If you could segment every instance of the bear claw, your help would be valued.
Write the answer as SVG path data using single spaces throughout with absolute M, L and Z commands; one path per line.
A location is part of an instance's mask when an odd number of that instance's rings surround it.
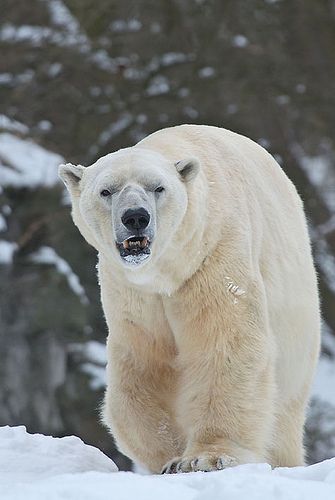
M 227 455 L 218 456 L 207 454 L 202 456 L 189 458 L 188 457 L 182 458 L 183 457 L 176 458 L 167 463 L 162 469 L 161 474 L 170 474 L 190 472 L 197 472 L 201 471 L 206 472 L 220 470 L 233 466 L 237 465 L 236 459 Z

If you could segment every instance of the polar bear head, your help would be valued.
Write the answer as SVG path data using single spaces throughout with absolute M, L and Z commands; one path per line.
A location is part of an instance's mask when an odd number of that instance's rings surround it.
M 172 161 L 164 157 L 161 153 L 140 147 L 133 147 L 109 154 L 101 158 L 92 166 L 85 168 L 80 165 L 65 164 L 60 166 L 59 173 L 71 195 L 73 220 L 87 241 L 106 257 L 111 259 L 120 266 L 136 269 L 155 261 L 168 249 L 171 240 L 178 230 L 187 210 L 189 187 L 199 170 L 199 162 L 196 158 L 178 159 Z

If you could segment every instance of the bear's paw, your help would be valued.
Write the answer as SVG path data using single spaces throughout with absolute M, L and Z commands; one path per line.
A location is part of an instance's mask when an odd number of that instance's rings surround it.
M 183 456 L 181 457 L 176 457 L 168 462 L 162 469 L 161 474 L 169 474 L 189 472 L 196 472 L 201 471 L 206 472 L 219 470 L 238 465 L 238 463 L 236 459 L 225 454 L 219 455 L 212 453 L 204 453 L 196 457 Z

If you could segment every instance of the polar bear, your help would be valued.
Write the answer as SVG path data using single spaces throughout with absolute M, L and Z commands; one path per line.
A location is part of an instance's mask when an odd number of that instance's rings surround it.
M 60 166 L 60 175 L 71 193 L 73 219 L 84 237 L 99 253 L 98 270 L 103 308 L 109 328 L 107 382 L 103 417 L 122 453 L 154 472 L 210 471 L 248 462 L 267 462 L 274 466 L 296 466 L 304 463 L 303 432 L 306 405 L 319 350 L 320 316 L 316 276 L 302 203 L 293 185 L 270 154 L 250 139 L 227 130 L 210 126 L 182 125 L 157 131 L 135 145 L 104 156 L 87 168 L 68 164 Z

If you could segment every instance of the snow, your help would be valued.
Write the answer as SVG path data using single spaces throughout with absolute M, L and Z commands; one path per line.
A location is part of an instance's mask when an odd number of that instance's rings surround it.
M 188 96 L 189 96 L 190 92 L 189 88 L 183 87 L 181 87 L 177 92 L 177 93 L 180 98 L 184 98 Z
M 269 140 L 266 138 L 262 137 L 257 140 L 257 143 L 261 145 L 263 148 L 268 149 L 270 148 L 271 144 Z
M 20 122 L 10 118 L 3 114 L 0 114 L 0 129 L 4 129 L 8 131 L 13 131 L 25 134 L 29 131 L 28 127 Z
M 9 73 L 1 73 L 0 76 L 0 85 L 7 85 L 11 83 L 12 83 L 13 77 L 13 75 Z
M 187 54 L 179 52 L 170 52 L 160 55 L 159 57 L 159 61 L 162 66 L 169 66 L 177 64 L 185 63 L 185 62 L 194 60 L 194 55 L 193 53 Z
M 334 194 L 335 186 L 335 178 L 333 164 L 334 151 L 328 151 L 327 140 L 324 140 L 325 145 L 323 146 L 326 150 L 326 154 L 322 154 L 315 156 L 307 155 L 303 149 L 298 143 L 291 146 L 292 153 L 298 161 L 299 165 L 305 173 L 310 183 L 317 189 L 326 205 L 331 213 L 335 213 L 335 198 Z
M 322 345 L 331 355 L 331 356 L 335 357 L 335 337 L 332 332 L 331 328 L 324 322 L 323 321 L 322 328 Z M 335 384 L 334 382 L 334 386 L 335 388 Z
M 10 23 L 5 23 L 0 29 L 0 41 L 13 44 L 20 43 L 28 43 L 33 47 L 41 47 L 47 42 L 60 47 L 73 47 L 77 46 L 80 48 L 80 52 L 89 52 L 91 48 L 85 35 L 70 31 L 59 31 L 51 28 L 31 25 L 23 25 L 17 26 Z
M 178 64 L 181 64 L 186 62 L 195 60 L 195 53 L 190 53 L 186 54 L 181 52 L 168 52 L 159 56 L 155 55 L 149 62 L 143 72 L 143 77 L 147 78 L 151 74 L 154 78 L 159 69 Z M 158 74 L 157 77 L 160 78 L 166 78 L 163 76 Z
M 15 26 L 13 24 L 7 23 L 0 28 L 0 39 L 2 42 L 13 43 L 27 42 L 28 41 L 34 46 L 41 46 L 42 42 L 50 38 L 52 34 L 52 30 L 50 28 L 44 27 L 27 25 Z
M 274 158 L 280 166 L 283 166 L 284 162 L 283 158 L 280 154 L 276 153 L 274 153 L 273 156 Z
M 117 19 L 113 21 L 110 25 L 110 29 L 115 32 L 134 32 L 138 31 L 142 28 L 142 24 L 138 19 L 134 18 L 132 19 L 127 20 L 121 19 Z
M 154 23 L 151 23 L 150 27 L 150 31 L 155 34 L 160 33 L 161 31 L 161 27 L 160 23 L 156 22 L 152 22 Z
M 146 500 L 150 499 L 173 500 L 277 500 L 281 499 L 290 500 L 302 499 L 307 500 L 333 500 L 335 496 L 335 458 L 309 467 L 283 468 L 272 470 L 268 464 L 244 465 L 216 472 L 167 475 L 142 475 L 130 472 L 117 472 L 115 464 L 100 451 L 83 443 L 78 437 L 54 438 L 41 435 L 29 435 L 23 427 L 1 427 L 0 432 L 0 486 L 1 498 L 8 500 L 44 500 L 48 498 L 55 500 L 106 500 L 106 498 L 116 498 L 120 500 Z
M 320 225 L 318 225 L 316 229 L 319 234 L 319 236 L 325 236 L 335 231 L 335 214 L 333 214 L 328 221 Z
M 56 62 L 49 65 L 48 73 L 49 77 L 53 78 L 57 76 L 61 73 L 63 66 L 61 63 L 57 62 Z
M 38 434 L 28 434 L 24 426 L 14 427 L 0 427 L 0 486 L 1 498 L 19 498 L 23 495 L 22 486 L 29 488 L 33 484 L 38 485 L 53 479 L 59 480 L 61 486 L 63 475 L 78 477 L 93 470 L 102 473 L 108 473 L 117 471 L 117 467 L 112 461 L 96 448 L 85 444 L 78 438 L 73 436 L 61 438 L 55 438 Z M 44 498 L 37 496 L 28 496 L 25 498 Z
M 118 72 L 118 68 L 117 61 L 113 59 L 109 56 L 107 51 L 103 49 L 101 49 L 96 51 L 92 54 L 91 61 L 101 69 L 101 70 L 106 71 L 113 73 L 117 73 Z
M 196 119 L 199 115 L 199 113 L 194 107 L 190 106 L 184 106 L 182 110 L 184 114 L 188 117 L 192 119 Z
M 83 372 L 89 375 L 90 379 L 89 386 L 90 384 L 91 389 L 95 391 L 103 389 L 106 387 L 106 370 L 107 358 L 106 345 L 94 340 L 83 343 L 74 343 L 70 345 L 70 351 L 79 355 L 81 359 L 80 368 Z
M 303 83 L 298 83 L 295 88 L 295 89 L 298 94 L 302 94 L 306 92 L 306 85 Z
M 53 126 L 51 122 L 47 120 L 42 120 L 37 123 L 37 127 L 42 131 L 45 132 L 49 132 L 52 128 Z
M 78 277 L 72 270 L 68 263 L 57 254 L 53 248 L 46 246 L 41 246 L 38 251 L 34 253 L 30 256 L 30 260 L 35 263 L 44 264 L 54 265 L 59 273 L 65 276 L 67 280 L 68 284 L 70 288 L 75 294 L 79 296 L 82 303 L 87 305 L 88 301 L 84 288 L 82 286 Z
M 215 76 L 215 69 L 212 67 L 207 66 L 202 68 L 198 71 L 198 74 L 200 78 L 209 78 Z
M 20 73 L 19 73 L 15 75 L 11 73 L 1 73 L 0 76 L 0 85 L 14 87 L 17 85 L 25 84 L 30 82 L 34 77 L 35 75 L 35 71 L 31 69 L 27 69 Z
M 2 206 L 2 210 L 3 214 L 8 215 L 10 215 L 12 212 L 12 210 L 10 206 L 6 204 Z
M 330 290 L 335 294 L 335 257 L 332 253 L 330 246 L 325 239 L 318 239 L 313 242 L 315 254 L 315 260 L 319 267 L 323 273 L 324 280 L 325 280 Z
M 114 138 L 120 134 L 125 130 L 131 125 L 133 121 L 133 116 L 129 113 L 126 112 L 121 114 L 119 118 L 114 122 L 107 126 L 100 134 L 98 138 L 97 143 L 90 146 L 89 151 L 91 156 L 95 156 L 101 148 L 103 146 L 104 146 Z
M 156 75 L 151 81 L 146 91 L 146 93 L 150 96 L 155 96 L 163 94 L 168 93 L 170 89 L 170 85 L 168 79 L 164 76 L 160 75 Z
M 0 264 L 7 264 L 7 265 L 12 263 L 13 255 L 15 251 L 17 248 L 17 244 L 14 242 L 4 241 L 6 240 L 0 240 Z
M 308 434 L 312 436 L 313 442 L 313 456 L 320 459 L 327 458 L 335 455 L 335 393 L 334 389 L 335 385 L 335 365 L 334 361 L 335 349 L 335 339 L 328 325 L 323 322 L 322 329 L 322 347 L 326 354 L 322 355 L 319 360 L 312 388 L 312 400 L 308 411 L 307 428 Z
M 243 48 L 249 45 L 249 42 L 248 38 L 243 35 L 239 34 L 237 35 L 235 35 L 232 40 L 232 44 L 234 47 Z
M 88 341 L 86 344 L 86 349 L 87 355 L 93 363 L 94 362 L 98 364 L 105 365 L 106 365 L 107 359 L 106 348 L 105 344 L 103 344 L 97 341 Z
M 275 99 L 278 105 L 287 105 L 290 101 L 290 97 L 287 95 L 277 95 Z
M 0 185 L 6 186 L 35 188 L 41 186 L 51 187 L 55 185 L 59 182 L 58 171 L 59 164 L 64 162 L 64 159 L 59 155 L 49 151 L 29 140 L 19 138 L 12 134 L 8 133 L 0 133 Z
M 0 29 L 0 41 L 7 43 L 14 44 L 23 42 L 28 43 L 33 47 L 40 47 L 48 43 L 61 47 L 72 47 L 80 53 L 90 54 L 90 61 L 101 69 L 114 73 L 118 71 L 118 61 L 111 58 L 105 50 L 92 50 L 92 46 L 90 41 L 86 34 L 80 28 L 80 24 L 67 7 L 63 1 L 59 0 L 40 0 L 46 2 L 49 11 L 51 24 L 56 28 L 27 25 L 23 25 L 17 26 L 11 23 L 4 24 Z M 5 74 L 5 83 L 15 83 L 10 80 L 11 74 Z M 132 22 L 129 26 L 133 26 Z
M 100 134 L 98 141 L 99 145 L 104 145 L 112 139 L 124 131 L 131 124 L 133 119 L 130 113 L 123 113 L 119 118 L 119 119 L 114 122 Z
M 314 380 L 312 392 L 316 398 L 331 405 L 335 408 L 335 366 L 334 359 L 326 356 L 321 356 L 318 365 L 316 375 Z
M 92 363 L 84 363 L 80 366 L 82 371 L 90 376 L 90 381 L 89 386 L 93 391 L 97 391 L 106 388 L 106 370 L 105 366 L 100 366 L 96 364 Z
M 59 0 L 42 0 L 47 3 L 52 23 L 57 26 L 61 27 L 66 31 L 75 35 L 80 36 L 80 25 L 76 18 L 72 14 L 63 1 Z

